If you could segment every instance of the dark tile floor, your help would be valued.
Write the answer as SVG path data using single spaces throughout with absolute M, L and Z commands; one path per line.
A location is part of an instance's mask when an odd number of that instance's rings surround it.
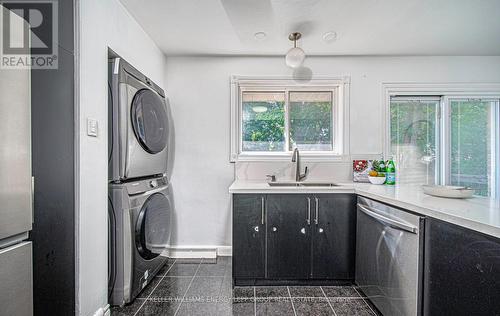
M 243 315 L 255 316 L 260 315 L 288 315 L 301 316 L 312 315 L 316 316 L 325 315 L 331 315 L 336 316 L 349 315 L 371 316 L 379 314 L 376 310 L 360 293 L 359 289 L 353 286 L 312 286 L 238 287 L 232 288 L 231 271 L 231 257 L 220 257 L 216 259 L 183 259 L 171 260 L 166 265 L 133 303 L 122 308 L 112 307 L 112 316 L 159 315 L 193 316 L 198 315 L 208 316 Z

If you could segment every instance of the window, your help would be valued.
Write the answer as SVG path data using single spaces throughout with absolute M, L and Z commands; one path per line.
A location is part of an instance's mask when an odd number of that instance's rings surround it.
M 312 80 L 308 83 L 299 83 L 293 80 L 281 79 L 258 79 L 237 77 L 233 78 L 232 101 L 231 161 L 243 160 L 250 161 L 289 159 L 294 149 L 298 147 L 303 157 L 315 160 L 328 159 L 326 160 L 345 159 L 348 148 L 344 139 L 348 134 L 348 128 L 346 110 L 348 86 L 348 79 Z
M 467 186 L 476 189 L 476 194 L 484 196 L 490 196 L 494 195 L 495 187 L 495 159 L 496 151 L 495 136 L 500 137 L 495 132 L 498 121 L 497 113 L 498 105 L 498 101 L 476 100 L 459 99 L 455 100 L 449 100 L 450 112 L 450 129 L 451 127 L 450 140 L 451 147 L 450 156 L 450 183 L 454 185 Z
M 243 110 L 242 119 L 242 150 L 246 152 L 264 152 L 285 151 L 285 94 L 277 92 L 243 92 L 242 105 Z
M 439 126 L 438 118 L 440 98 L 392 98 L 390 105 L 390 125 L 391 149 L 390 153 L 398 163 L 399 175 L 399 183 L 417 183 L 434 184 L 439 182 L 438 157 L 439 140 L 438 136 Z
M 293 150 L 296 146 L 299 150 L 306 151 L 331 151 L 334 149 L 333 142 L 333 107 L 332 103 L 333 99 L 332 92 L 290 92 L 289 97 L 290 144 L 288 149 Z
M 333 91 L 300 91 L 286 90 L 276 92 L 248 91 L 242 92 L 242 153 L 249 152 L 283 152 L 292 151 L 297 147 L 300 151 L 311 152 L 330 152 L 334 151 L 333 128 Z
M 476 189 L 476 195 L 496 197 L 500 194 L 498 186 L 500 176 L 497 171 L 499 162 L 499 133 L 500 119 L 499 98 L 479 97 L 468 98 L 450 95 L 434 96 L 390 96 L 389 113 L 389 120 L 390 154 L 395 158 L 399 168 L 398 174 L 400 183 L 431 184 L 445 184 L 466 186 Z

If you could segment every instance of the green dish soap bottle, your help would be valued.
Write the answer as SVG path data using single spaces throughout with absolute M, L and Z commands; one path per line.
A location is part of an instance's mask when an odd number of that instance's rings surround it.
M 396 169 L 395 164 L 392 157 L 387 161 L 386 166 L 386 180 L 385 184 L 390 185 L 395 185 L 396 183 Z

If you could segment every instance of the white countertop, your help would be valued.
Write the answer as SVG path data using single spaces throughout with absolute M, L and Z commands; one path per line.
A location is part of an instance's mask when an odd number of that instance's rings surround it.
M 230 193 L 353 193 L 415 212 L 422 215 L 431 217 L 500 238 L 500 201 L 488 198 L 476 197 L 469 199 L 451 199 L 435 197 L 424 194 L 420 186 L 416 185 L 402 185 L 392 186 L 350 182 L 346 183 L 336 182 L 341 186 L 333 187 L 272 187 L 263 181 L 254 181 L 236 180 L 229 188 Z

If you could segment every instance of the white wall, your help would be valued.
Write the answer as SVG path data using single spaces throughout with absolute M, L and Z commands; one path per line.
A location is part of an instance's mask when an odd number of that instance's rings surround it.
M 228 188 L 234 178 L 235 168 L 229 161 L 230 75 L 291 75 L 291 71 L 285 67 L 283 57 L 168 57 L 166 77 L 167 93 L 170 99 L 176 128 L 176 148 L 175 165 L 172 180 L 176 202 L 176 227 L 172 241 L 176 246 L 222 246 L 231 244 L 230 203 Z M 333 76 L 349 75 L 351 79 L 350 126 L 350 155 L 380 155 L 383 150 L 381 82 L 500 82 L 500 57 L 311 57 L 306 60 L 306 66 L 312 69 L 314 75 Z M 251 177 L 262 177 L 268 170 L 280 170 L 283 166 L 272 166 L 238 165 L 238 175 L 246 174 Z M 343 164 L 341 173 L 345 175 L 351 164 Z
M 161 86 L 164 86 L 165 57 L 155 44 L 117 0 L 79 0 L 80 20 L 80 54 L 79 135 L 78 189 L 77 194 L 78 199 L 77 212 L 78 223 L 77 274 L 77 315 L 92 315 L 107 304 L 107 114 L 107 52 L 108 46 Z M 99 137 L 93 138 L 86 136 L 86 121 L 88 117 L 97 119 L 99 126 Z

